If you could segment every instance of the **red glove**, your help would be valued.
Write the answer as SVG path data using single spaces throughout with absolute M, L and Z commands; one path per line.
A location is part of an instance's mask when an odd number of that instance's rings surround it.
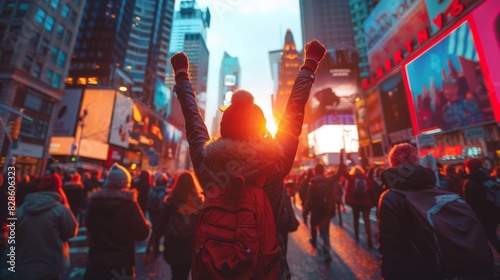
M 301 70 L 306 69 L 310 70 L 315 73 L 317 70 L 319 64 L 323 59 L 325 56 L 326 50 L 325 46 L 321 44 L 318 40 L 312 40 L 305 45 L 305 57 L 303 65 L 300 68 Z
M 189 60 L 186 54 L 182 52 L 177 52 L 177 53 L 173 55 L 170 59 L 170 61 L 172 68 L 174 72 L 175 78 L 176 83 L 177 83 L 183 80 L 189 80 L 189 76 L 188 72 L 189 68 Z

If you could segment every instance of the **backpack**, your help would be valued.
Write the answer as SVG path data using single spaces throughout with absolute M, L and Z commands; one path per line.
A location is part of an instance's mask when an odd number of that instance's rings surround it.
M 333 191 L 331 187 L 325 183 L 321 182 L 319 183 L 313 183 L 312 187 L 315 193 L 316 200 L 312 200 L 319 204 L 315 208 L 322 213 L 326 213 L 330 218 L 334 217 L 336 214 L 335 203 L 335 199 L 333 195 Z
M 364 200 L 368 197 L 367 188 L 367 181 L 364 179 L 356 178 L 355 180 L 353 192 L 353 197 L 357 200 Z
M 309 183 L 310 180 L 305 178 L 300 182 L 299 189 L 299 196 L 301 200 L 302 201 L 304 202 L 306 200 Z
M 243 175 L 236 175 L 230 179 L 228 185 L 223 187 L 219 186 L 210 189 L 207 194 L 207 200 L 199 217 L 195 237 L 195 249 L 193 257 L 192 272 L 192 279 L 278 279 L 278 248 L 275 222 L 273 212 L 268 199 L 261 186 L 247 184 Z
M 494 274 L 493 268 L 494 262 L 492 253 L 482 226 L 472 209 L 459 195 L 433 187 L 429 189 L 414 191 L 390 190 L 404 196 L 413 220 L 415 241 L 412 241 L 412 245 L 418 254 L 425 258 L 432 258 L 435 265 L 435 269 L 443 274 L 445 278 L 476 276 Z
M 194 214 L 184 215 L 178 212 L 174 212 L 169 215 L 165 231 L 165 238 L 169 240 L 178 241 L 183 241 L 188 240 L 193 237 L 196 230 L 197 220 L 198 216 Z
M 294 232 L 298 229 L 299 225 L 299 222 L 295 215 L 292 205 L 290 197 L 284 193 L 285 191 L 284 189 L 282 196 L 282 203 L 284 206 L 284 214 L 283 212 L 284 219 L 282 228 L 287 232 Z
M 164 190 L 151 189 L 149 194 L 148 195 L 148 212 L 151 214 L 156 215 L 160 215 L 164 205 L 164 200 L 166 193 Z
M 500 208 L 500 184 L 495 181 L 492 179 L 487 179 L 489 180 L 485 180 L 482 184 L 486 192 L 486 200 L 488 201 L 498 209 Z

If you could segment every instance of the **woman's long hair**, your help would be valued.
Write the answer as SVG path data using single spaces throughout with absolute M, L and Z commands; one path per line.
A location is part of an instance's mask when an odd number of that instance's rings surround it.
M 173 185 L 171 193 L 169 196 L 167 201 L 173 205 L 188 204 L 192 204 L 196 206 L 201 206 L 203 202 L 202 189 L 195 175 L 191 172 L 186 171 L 177 176 Z M 193 201 L 188 201 L 189 197 L 189 193 L 193 195 Z

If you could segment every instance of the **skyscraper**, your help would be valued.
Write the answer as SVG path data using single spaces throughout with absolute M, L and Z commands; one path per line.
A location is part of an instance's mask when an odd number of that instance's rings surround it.
M 278 81 L 278 88 L 273 104 L 273 113 L 274 119 L 276 124 L 278 124 L 284 112 L 285 107 L 289 97 L 297 74 L 297 70 L 300 66 L 301 60 L 300 56 L 297 50 L 291 30 L 287 28 L 283 49 L 280 60 Z
M 184 0 L 180 2 L 180 10 L 174 13 L 174 19 L 172 29 L 169 53 L 169 57 L 176 52 L 184 51 L 188 56 L 190 61 L 190 67 L 189 72 L 192 85 L 197 95 L 198 102 L 202 116 L 204 116 L 206 103 L 206 95 L 208 75 L 208 64 L 209 52 L 206 44 L 207 28 L 209 28 L 211 16 L 208 7 L 204 10 L 198 8 L 195 0 Z M 171 66 L 167 63 L 167 73 L 166 82 L 169 87 L 173 87 L 175 83 L 174 78 L 170 73 L 172 73 Z
M 300 4 L 303 40 L 304 44 L 314 39 L 317 39 L 323 43 L 328 49 L 335 48 L 340 44 L 347 44 L 353 46 L 355 45 L 349 4 L 349 0 L 300 0 Z
M 3 122 L 7 125 L 17 118 L 16 114 L 10 113 L 8 109 L 15 109 L 24 108 L 24 114 L 31 117 L 33 121 L 22 120 L 16 145 L 11 145 L 4 128 L 0 128 L 0 146 L 3 165 L 7 162 L 6 158 L 9 151 L 12 156 L 16 156 L 17 175 L 42 174 L 46 163 L 49 140 L 55 118 L 54 107 L 62 98 L 64 86 L 62 82 L 68 71 L 70 58 L 73 48 L 85 1 L 71 1 L 48 0 L 44 1 L 0 1 L 0 105 L 2 105 L 0 116 Z
M 216 114 L 213 121 L 212 130 L 212 134 L 215 134 L 219 132 L 222 113 L 219 109 L 219 106 L 224 105 L 229 105 L 232 96 L 232 92 L 240 87 L 241 70 L 238 57 L 234 57 L 230 55 L 225 51 L 222 59 L 219 78 L 219 88 L 217 102 Z
M 166 67 L 168 63 L 168 53 L 175 0 L 136 0 L 132 22 L 132 27 L 125 60 L 125 71 L 131 76 L 134 83 L 132 90 L 133 97 L 142 101 L 147 104 L 152 104 L 154 91 L 156 86 L 156 80 L 160 80 L 163 84 L 166 74 Z
M 70 72 L 66 81 L 68 85 L 74 86 L 87 85 L 95 85 L 107 87 L 118 87 L 121 83 L 119 76 L 124 77 L 121 79 L 126 79 L 122 70 L 125 61 L 125 57 L 132 26 L 132 17 L 134 10 L 135 0 L 111 0 L 107 1 L 95 0 L 89 0 L 85 2 L 85 8 L 76 43 L 72 58 Z
M 364 27 L 364 23 L 371 10 L 372 10 L 376 3 L 376 1 L 372 0 L 349 0 L 349 4 L 352 24 L 354 36 L 354 40 L 355 46 L 359 53 L 359 72 L 360 78 L 365 78 L 370 75 L 368 58 L 366 45 L 365 38 Z

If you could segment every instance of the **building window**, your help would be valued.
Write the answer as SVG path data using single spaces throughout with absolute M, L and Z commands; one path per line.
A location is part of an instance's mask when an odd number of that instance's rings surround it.
M 76 20 L 77 15 L 75 11 L 71 10 L 69 17 L 69 19 L 68 19 L 71 24 L 73 24 L 77 21 Z
M 52 111 L 53 104 L 54 103 L 50 102 L 50 99 L 37 92 L 30 88 L 27 88 L 27 91 L 23 107 L 46 115 L 50 115 Z
M 41 25 L 42 24 L 43 24 L 46 14 L 45 10 L 44 10 L 40 7 L 39 7 L 36 14 L 35 15 L 35 22 Z
M 57 66 L 64 67 L 66 60 L 67 54 L 65 52 L 61 51 L 59 54 L 58 60 L 57 64 L 59 65 Z
M 42 41 L 41 45 L 39 50 L 42 55 L 47 55 L 49 48 L 49 40 L 45 38 L 43 38 Z
M 50 57 L 51 61 L 55 63 L 58 57 L 59 49 L 57 47 L 53 46 L 51 49 L 51 53 Z
M 67 18 L 68 15 L 70 11 L 70 7 L 66 4 L 65 4 L 62 9 L 61 11 L 61 15 L 63 18 Z
M 37 62 L 33 64 L 31 73 L 33 77 L 38 78 L 40 77 L 41 70 L 43 65 L 41 63 Z
M 60 41 L 62 40 L 64 33 L 64 27 L 60 24 L 59 23 L 56 29 L 56 35 L 55 37 Z
M 12 14 L 15 7 L 15 3 L 11 1 L 6 3 L 5 3 L 1 12 L 1 16 L 4 18 L 10 18 L 10 17 Z
M 46 137 L 47 132 L 48 128 L 48 121 L 36 118 L 31 122 L 24 119 L 23 118 L 22 123 L 20 131 L 20 135 L 23 137 L 33 138 L 35 139 L 44 140 Z
M 56 73 L 54 76 L 53 80 L 52 81 L 52 87 L 57 88 L 55 89 L 59 88 L 61 80 L 61 75 Z
M 16 18 L 20 18 L 25 16 L 29 8 L 29 3 L 27 2 L 20 2 L 18 6 L 18 8 L 15 15 Z
M 58 8 L 58 6 L 60 2 L 60 0 L 52 0 L 51 3 L 51 5 L 50 5 L 52 9 L 57 10 Z
M 63 42 L 66 46 L 69 46 L 71 41 L 72 36 L 72 32 L 68 30 L 69 31 L 66 31 Z
M 49 69 L 46 71 L 45 80 L 48 84 L 49 83 L 51 82 L 53 75 L 53 70 Z
M 54 18 L 50 16 L 47 16 L 45 23 L 45 29 L 46 31 L 51 32 L 53 30 L 54 22 Z

